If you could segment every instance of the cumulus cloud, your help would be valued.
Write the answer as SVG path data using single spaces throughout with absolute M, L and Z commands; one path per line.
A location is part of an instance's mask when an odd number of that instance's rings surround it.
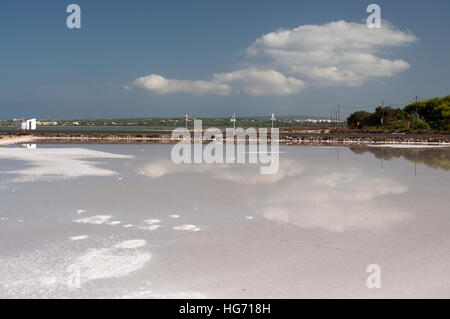
M 137 89 L 146 91 L 157 94 L 186 93 L 196 95 L 228 95 L 232 93 L 244 93 L 257 96 L 264 95 L 280 95 L 298 93 L 305 85 L 303 81 L 292 77 L 288 77 L 274 70 L 261 70 L 252 68 L 250 69 L 245 69 L 227 73 L 213 74 L 211 81 L 197 81 L 185 80 L 167 79 L 160 75 L 154 74 L 136 79 L 132 84 L 125 87 L 128 89 Z
M 214 74 L 213 79 L 214 83 L 224 83 L 230 85 L 234 90 L 239 92 L 241 91 L 251 95 L 261 96 L 262 95 L 283 95 L 297 93 L 306 85 L 303 81 L 292 77 L 287 77 L 279 72 L 272 70 L 245 69 L 243 70 L 236 71 L 229 73 Z
M 265 34 L 247 48 L 246 53 L 248 68 L 226 73 L 217 73 L 212 75 L 209 80 L 187 80 L 169 79 L 157 74 L 153 74 L 137 79 L 124 88 L 130 90 L 134 89 L 142 90 L 155 94 L 185 93 L 195 95 L 229 95 L 235 93 L 242 93 L 255 96 L 272 95 L 286 95 L 298 93 L 305 87 L 309 85 L 323 86 L 338 85 L 356 86 L 363 84 L 366 79 L 380 77 L 392 77 L 400 72 L 410 68 L 409 62 L 399 59 L 389 59 L 382 56 L 387 48 L 397 47 L 417 41 L 417 37 L 411 33 L 398 30 L 391 25 L 385 22 L 382 29 L 369 29 L 366 24 L 355 23 L 343 21 L 338 21 L 319 25 L 306 25 L 291 29 L 285 29 Z
M 152 93 L 158 94 L 187 93 L 195 95 L 215 94 L 224 95 L 229 94 L 231 90 L 230 86 L 226 84 L 216 83 L 209 81 L 196 81 L 184 80 L 168 79 L 156 74 L 153 74 L 148 76 L 137 78 L 131 85 L 126 87 L 129 89 L 133 88 L 148 91 Z
M 365 80 L 371 77 L 389 77 L 409 68 L 410 66 L 407 62 L 399 59 L 391 60 L 378 56 L 383 49 L 407 44 L 418 40 L 413 34 L 400 31 L 387 23 L 380 29 L 369 29 L 365 24 L 351 23 L 343 21 L 338 21 L 320 25 L 307 25 L 292 29 L 273 32 L 266 34 L 259 38 L 247 49 L 247 53 L 250 58 L 258 56 L 269 58 L 269 61 L 279 68 L 308 80 L 316 84 L 323 85 L 343 84 L 348 85 L 360 85 Z

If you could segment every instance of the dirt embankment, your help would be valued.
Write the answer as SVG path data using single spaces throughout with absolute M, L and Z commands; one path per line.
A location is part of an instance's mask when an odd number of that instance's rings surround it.
M 36 137 L 29 135 L 31 136 L 25 135 L 27 136 L 20 136 L 0 135 L 0 146 L 3 145 L 8 145 L 22 143 L 29 143 L 34 141 L 35 139 L 36 141 Z
M 392 135 L 385 135 L 381 136 L 369 134 L 365 136 L 343 135 L 336 136 L 323 134 L 325 135 L 304 136 L 298 135 L 290 135 L 282 136 L 282 144 L 343 144 L 347 145 L 362 144 L 362 145 L 369 144 L 383 144 L 387 143 L 400 144 L 450 144 L 450 136 L 424 136 Z
M 359 145 L 392 143 L 397 144 L 450 144 L 450 135 L 410 135 L 406 134 L 402 135 L 384 134 L 385 135 L 370 134 L 360 135 L 350 134 L 316 133 L 318 132 L 286 133 L 280 135 L 279 140 L 280 144 L 289 145 Z M 21 143 L 90 143 L 157 143 L 161 144 L 176 143 L 180 140 L 173 141 L 170 134 L 161 133 L 139 134 L 66 134 L 60 133 L 56 134 L 40 133 L 27 134 L 22 133 L 16 134 L 0 135 L 0 145 L 16 144 Z

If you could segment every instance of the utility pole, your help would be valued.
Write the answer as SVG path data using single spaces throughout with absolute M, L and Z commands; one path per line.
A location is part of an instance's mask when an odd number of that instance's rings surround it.
M 233 123 L 234 137 L 236 134 L 235 132 L 236 128 L 236 116 L 234 112 L 232 115 L 231 122 Z
M 336 127 L 337 114 L 336 107 L 335 105 L 334 107 L 332 107 L 330 111 L 331 115 L 331 119 L 333 127 Z
M 340 122 L 340 106 L 338 103 L 338 122 Z
M 336 128 L 338 125 L 339 118 L 338 114 L 339 112 L 337 107 L 336 110 Z
M 186 127 L 186 131 L 188 129 L 189 115 L 190 114 L 186 113 L 185 117 Z
M 334 108 L 334 127 L 336 127 L 337 115 L 337 111 L 335 106 Z
M 272 131 L 274 127 L 275 116 L 273 112 L 271 116 L 272 126 Z
M 418 98 L 416 95 L 416 104 L 415 102 L 416 110 L 416 115 L 418 115 Z

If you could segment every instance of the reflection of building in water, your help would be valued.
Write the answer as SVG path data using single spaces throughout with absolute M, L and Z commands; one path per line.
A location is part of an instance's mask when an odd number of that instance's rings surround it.
M 21 144 L 20 147 L 30 149 L 36 149 L 37 147 L 37 145 L 35 144 Z
M 400 148 L 380 147 L 354 146 L 349 149 L 356 154 L 372 153 L 377 159 L 389 161 L 395 158 L 403 158 L 416 164 L 421 164 L 436 169 L 442 169 L 450 172 L 450 148 L 445 147 L 433 148 Z

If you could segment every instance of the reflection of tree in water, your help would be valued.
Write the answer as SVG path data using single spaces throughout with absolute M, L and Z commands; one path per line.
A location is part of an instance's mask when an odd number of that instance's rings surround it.
M 400 148 L 378 147 L 356 146 L 358 147 L 350 147 L 351 152 L 358 154 L 372 153 L 376 158 L 386 160 L 403 157 L 404 159 L 431 167 L 435 169 L 443 169 L 449 171 L 450 169 L 450 148 L 444 148 L 414 149 Z

